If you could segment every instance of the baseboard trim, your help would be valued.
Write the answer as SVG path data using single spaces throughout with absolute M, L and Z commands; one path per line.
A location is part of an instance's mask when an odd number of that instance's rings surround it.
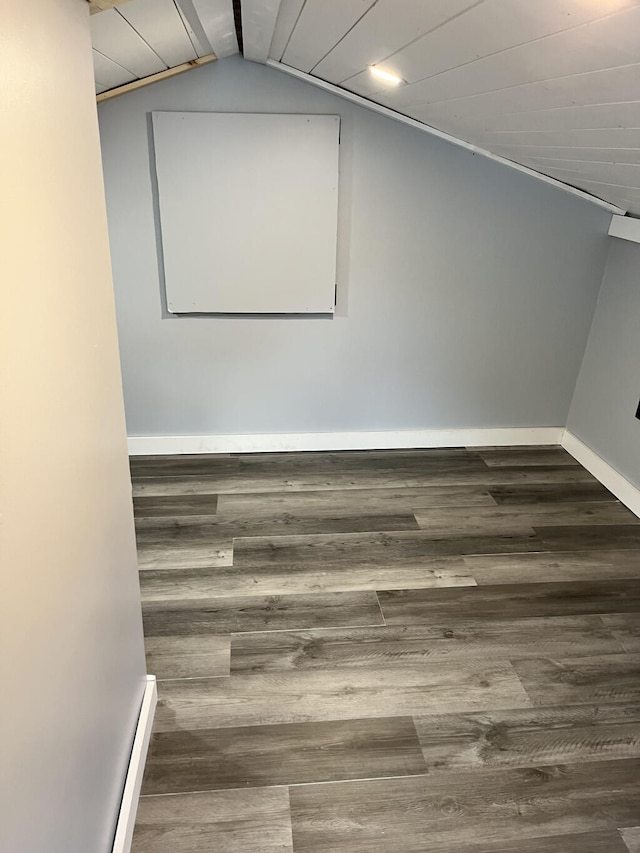
M 640 490 L 590 448 L 568 430 L 565 430 L 561 443 L 564 448 L 585 468 L 594 476 L 636 515 L 640 518 Z
M 525 445 L 552 445 L 560 443 L 564 430 L 563 426 L 522 428 L 452 429 L 344 432 L 324 433 L 262 434 L 162 436 L 133 436 L 128 438 L 129 453 L 133 456 L 142 455 L 315 451 L 490 446 Z
M 116 829 L 112 853 L 130 853 L 137 810 L 147 752 L 151 734 L 157 701 L 157 695 L 156 676 L 148 675 L 133 743 Z

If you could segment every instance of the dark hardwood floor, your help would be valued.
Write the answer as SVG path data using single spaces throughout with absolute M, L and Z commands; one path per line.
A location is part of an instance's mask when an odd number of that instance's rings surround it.
M 131 460 L 148 667 L 158 678 L 159 703 L 144 779 L 133 846 L 134 853 L 596 853 L 640 853 L 640 521 L 560 447 L 529 447 L 215 456 L 135 457 Z

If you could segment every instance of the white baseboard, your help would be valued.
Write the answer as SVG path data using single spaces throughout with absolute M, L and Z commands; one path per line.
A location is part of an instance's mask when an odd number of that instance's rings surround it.
M 640 517 L 640 490 L 630 482 L 621 474 L 569 431 L 565 430 L 561 443 L 564 448 L 585 468 L 592 474 L 624 504 L 635 514 Z
M 112 853 L 129 853 L 131 846 L 146 757 L 157 703 L 157 689 L 155 676 L 148 675 L 137 725 L 117 823 Z
M 564 427 L 533 427 L 522 428 L 451 429 L 318 433 L 209 435 L 165 436 L 133 436 L 128 438 L 129 455 L 148 455 L 314 451 L 419 448 L 525 445 L 553 445 L 561 443 Z

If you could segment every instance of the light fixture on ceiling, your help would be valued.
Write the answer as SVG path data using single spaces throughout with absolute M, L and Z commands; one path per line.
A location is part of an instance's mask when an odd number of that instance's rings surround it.
M 396 75 L 375 66 L 369 66 L 369 69 L 372 74 L 384 82 L 394 85 L 398 85 L 405 82 L 402 78 Z

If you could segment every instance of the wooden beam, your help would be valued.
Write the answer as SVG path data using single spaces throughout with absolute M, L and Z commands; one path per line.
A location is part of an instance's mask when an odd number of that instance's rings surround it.
M 98 94 L 96 97 L 98 103 L 154 83 L 216 60 L 215 54 L 209 54 L 157 73 Z
M 244 58 L 256 62 L 263 63 L 267 60 L 280 6 L 280 0 L 243 0 L 241 6 L 242 17 L 243 51 Z
M 611 221 L 608 233 L 611 236 L 635 242 L 640 244 L 640 219 L 633 218 L 628 216 L 614 215 Z
M 127 0 L 88 0 L 90 8 L 90 14 L 95 14 L 99 12 L 111 9 L 118 5 L 129 1 Z

